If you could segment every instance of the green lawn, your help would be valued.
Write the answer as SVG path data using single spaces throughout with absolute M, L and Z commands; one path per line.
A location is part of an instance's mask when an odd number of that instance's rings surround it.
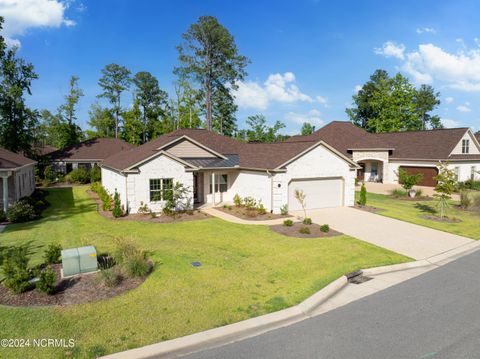
M 96 211 L 94 203 L 86 193 L 86 187 L 50 189 L 48 199 L 52 205 L 44 214 L 44 219 L 26 224 L 11 225 L 0 236 L 0 246 L 28 244 L 35 253 L 31 264 L 40 262 L 43 250 L 48 243 L 59 242 L 64 248 L 89 244 L 94 244 L 99 252 L 110 250 L 112 236 L 133 236 L 144 249 L 148 250 L 156 265 L 154 271 L 140 287 L 126 294 L 100 302 L 65 307 L 19 308 L 0 306 L 0 338 L 74 338 L 77 344 L 72 354 L 66 349 L 0 349 L 0 357 L 26 358 L 59 357 L 70 356 L 83 358 L 129 349 L 223 325 L 281 309 L 298 303 L 341 275 L 362 268 L 405 262 L 411 259 L 346 236 L 341 236 L 322 239 L 301 239 L 285 237 L 275 233 L 265 226 L 249 226 L 232 224 L 218 219 L 212 219 L 174 224 L 159 224 L 109 220 L 100 216 Z M 202 261 L 203 267 L 195 268 L 189 264 L 193 261 Z
M 376 207 L 382 209 L 378 214 L 383 215 L 428 227 L 468 237 L 474 239 L 480 239 L 480 212 L 471 212 L 458 209 L 458 202 L 451 201 L 450 207 L 447 211 L 447 216 L 457 218 L 462 221 L 458 223 L 437 222 L 433 220 L 421 218 L 426 215 L 437 215 L 437 201 L 433 200 L 429 201 L 412 201 L 396 199 L 390 196 L 372 193 L 368 193 L 367 198 L 367 205 Z M 360 193 L 357 192 L 357 200 Z

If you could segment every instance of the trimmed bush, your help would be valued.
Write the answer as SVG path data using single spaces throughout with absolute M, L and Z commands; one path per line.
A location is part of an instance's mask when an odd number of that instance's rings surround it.
M 287 219 L 283 221 L 283 225 L 287 227 L 289 227 L 293 226 L 293 221 L 291 219 Z
M 366 206 L 367 200 L 367 191 L 365 185 L 366 184 L 362 184 L 360 192 L 360 196 L 359 203 L 361 206 Z
M 45 182 L 47 184 L 51 183 L 55 181 L 57 177 L 56 173 L 50 165 L 47 165 L 45 168 L 43 173 Z
M 120 284 L 123 279 L 121 272 L 115 268 L 109 268 L 107 269 L 102 270 L 98 273 L 98 277 L 105 286 L 110 287 L 114 287 Z
M 37 216 L 34 206 L 26 201 L 20 200 L 12 205 L 7 212 L 7 218 L 9 222 L 15 223 L 26 222 L 35 219 Z
M 42 292 L 51 295 L 55 293 L 55 289 L 56 275 L 52 268 L 48 267 L 48 268 L 41 272 L 39 276 L 39 280 L 36 284 L 36 288 Z
M 61 261 L 61 254 L 62 246 L 58 244 L 50 244 L 47 248 L 44 253 L 44 260 L 46 264 L 53 264 L 60 263 Z
M 330 228 L 328 224 L 324 224 L 320 226 L 320 231 L 326 233 L 328 233 L 330 230 Z
M 28 269 L 29 258 L 27 249 L 24 247 L 14 247 L 9 249 L 5 255 L 2 266 L 2 271 L 5 277 L 3 284 L 14 293 L 18 294 L 27 290 L 30 286 L 29 280 L 30 276 Z
M 90 182 L 97 182 L 101 181 L 101 171 L 100 167 L 99 167 L 95 165 L 90 171 Z
M 121 204 L 120 200 L 119 193 L 115 190 L 113 201 L 114 202 L 114 206 L 112 211 L 112 215 L 116 218 L 121 217 L 123 214 L 122 207 L 121 209 Z
M 259 215 L 263 215 L 266 214 L 266 210 L 263 204 L 262 203 L 258 203 L 260 204 L 257 207 L 257 212 Z
M 69 174 L 70 181 L 76 183 L 85 184 L 90 182 L 90 175 L 89 171 L 82 167 L 79 167 L 79 168 L 72 170 Z
M 312 223 L 312 219 L 307 217 L 308 218 L 304 218 L 302 223 L 305 225 L 311 225 Z
M 236 193 L 233 199 L 234 205 L 238 207 L 241 207 L 242 205 L 242 198 L 237 194 Z
M 299 230 L 300 233 L 303 234 L 310 234 L 311 232 L 309 228 L 307 227 L 301 227 Z
M 281 215 L 288 215 L 288 204 L 283 204 L 285 205 L 281 206 L 280 211 Z

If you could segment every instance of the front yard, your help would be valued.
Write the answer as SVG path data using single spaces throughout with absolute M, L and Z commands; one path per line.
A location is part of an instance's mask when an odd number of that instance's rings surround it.
M 458 202 L 450 201 L 450 207 L 447 211 L 448 218 L 454 218 L 461 221 L 457 223 L 440 222 L 423 217 L 433 216 L 437 215 L 437 200 L 404 200 L 385 195 L 372 193 L 367 193 L 367 205 L 378 208 L 377 214 L 386 216 L 428 227 L 475 239 L 480 239 L 480 212 L 462 210 L 458 206 Z M 357 201 L 360 193 L 356 192 Z
M 86 193 L 86 187 L 48 189 L 50 206 L 44 213 L 44 218 L 30 223 L 10 225 L 0 236 L 0 248 L 16 245 L 28 245 L 33 253 L 31 264 L 40 263 L 44 248 L 50 243 L 59 243 L 65 248 L 94 244 L 99 252 L 111 250 L 114 236 L 132 236 L 142 248 L 148 251 L 155 264 L 154 271 L 140 287 L 111 299 L 80 305 L 27 308 L 0 306 L 0 338 L 75 338 L 76 348 L 21 348 L 0 349 L 0 357 L 18 358 L 93 357 L 149 344 L 220 326 L 281 309 L 298 303 L 341 275 L 358 269 L 408 261 L 408 258 L 343 235 L 326 238 L 295 238 L 278 235 L 265 226 L 249 226 L 233 224 L 217 219 L 210 219 L 170 224 L 110 220 L 99 215 L 93 200 Z M 203 265 L 195 268 L 190 264 L 196 260 Z

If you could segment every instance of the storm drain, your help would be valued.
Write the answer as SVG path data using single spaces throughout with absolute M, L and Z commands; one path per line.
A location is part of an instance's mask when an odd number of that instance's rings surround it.
M 346 276 L 349 283 L 357 284 L 361 284 L 370 280 L 374 278 L 372 278 L 367 276 L 364 276 L 362 271 L 356 271 L 348 274 Z
M 201 262 L 195 261 L 190 263 L 192 264 L 191 265 L 194 267 L 199 267 L 203 264 Z

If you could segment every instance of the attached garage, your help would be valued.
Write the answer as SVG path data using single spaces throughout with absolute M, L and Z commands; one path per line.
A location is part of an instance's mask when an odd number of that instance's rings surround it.
M 343 206 L 344 200 L 344 191 L 345 183 L 343 178 L 313 178 L 311 179 L 292 179 L 288 187 L 288 208 L 293 211 L 302 209 L 301 205 L 295 197 L 295 190 L 302 190 L 306 196 L 305 200 L 307 209 L 314 209 Z
M 406 171 L 408 175 L 414 175 L 419 173 L 423 174 L 423 175 L 422 179 L 418 185 L 422 186 L 426 186 L 433 187 L 437 185 L 437 180 L 436 182 L 435 178 L 438 174 L 439 173 L 437 168 L 435 167 L 431 167 L 409 166 L 400 166 L 399 169 L 402 169 Z

